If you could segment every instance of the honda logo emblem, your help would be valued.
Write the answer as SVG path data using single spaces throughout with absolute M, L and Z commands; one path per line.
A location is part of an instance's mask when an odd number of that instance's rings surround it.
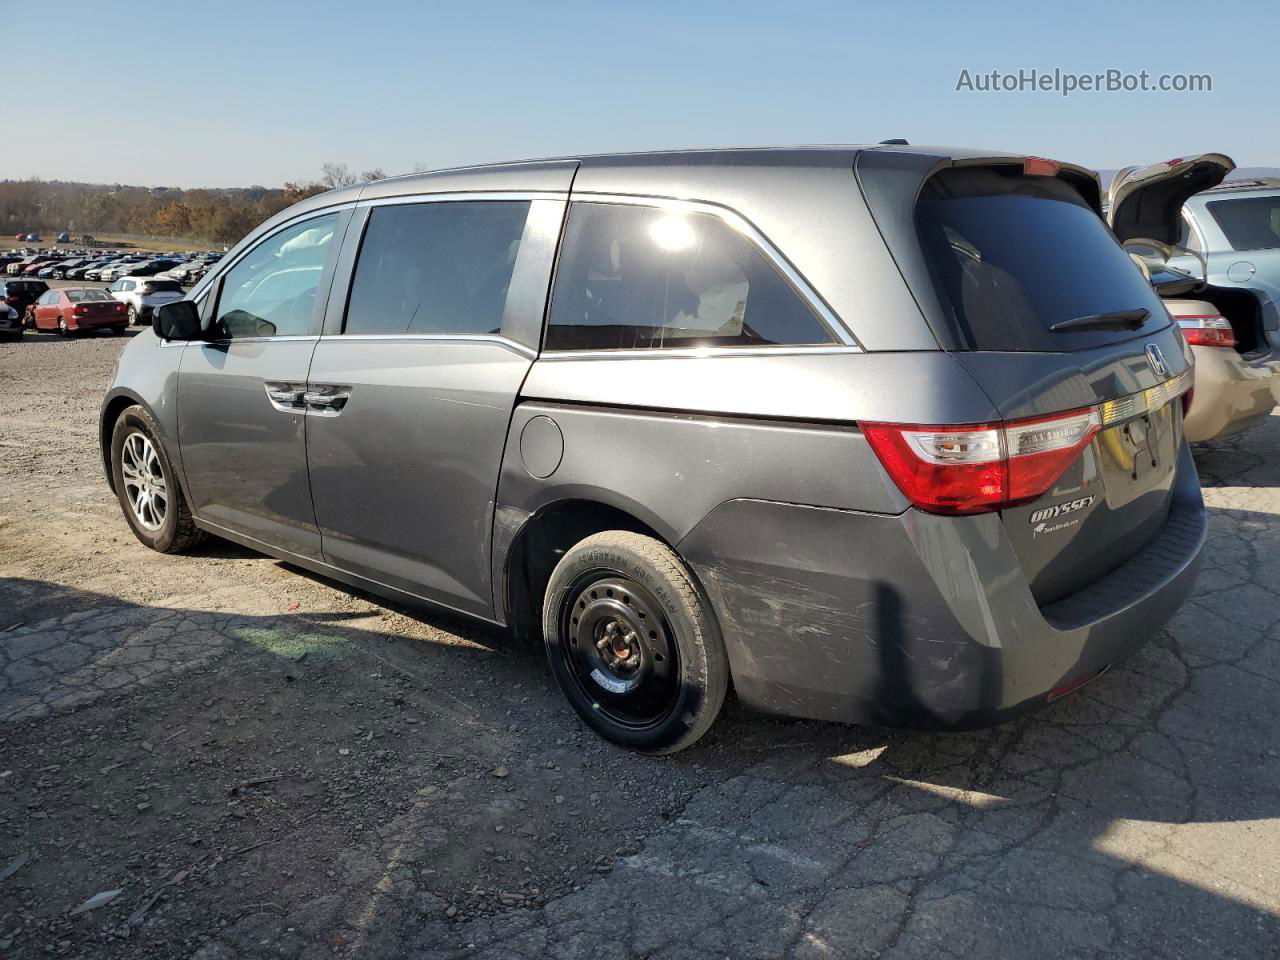
M 1168 370 L 1162 354 L 1158 346 L 1154 344 L 1147 344 L 1145 348 L 1146 357 L 1154 373 L 1160 377 L 1166 377 Z

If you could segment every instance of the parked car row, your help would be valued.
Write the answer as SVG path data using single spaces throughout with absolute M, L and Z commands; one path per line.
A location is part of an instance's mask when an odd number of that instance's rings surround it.
M 111 282 L 124 276 L 145 276 L 162 275 L 186 285 L 194 284 L 221 255 L 213 252 L 184 256 L 141 253 L 62 252 L 54 251 L 27 253 L 15 251 L 0 257 L 0 265 L 7 276 L 28 276 L 41 279 L 106 281 Z

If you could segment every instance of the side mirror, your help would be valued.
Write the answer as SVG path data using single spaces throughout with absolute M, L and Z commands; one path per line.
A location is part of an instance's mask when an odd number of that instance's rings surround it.
M 195 303 L 187 299 L 162 305 L 156 312 L 153 324 L 153 328 L 158 336 L 167 341 L 188 341 L 200 339 L 201 333 L 201 319 Z

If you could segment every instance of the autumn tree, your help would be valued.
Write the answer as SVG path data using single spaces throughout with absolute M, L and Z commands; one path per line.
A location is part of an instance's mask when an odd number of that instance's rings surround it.
M 180 237 L 189 236 L 191 229 L 191 211 L 184 203 L 171 203 L 157 211 L 151 218 L 151 230 L 159 236 Z

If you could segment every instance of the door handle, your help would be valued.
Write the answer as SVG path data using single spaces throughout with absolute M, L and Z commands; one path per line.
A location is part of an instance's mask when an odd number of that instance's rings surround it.
M 264 388 L 269 399 L 276 408 L 289 412 L 301 407 L 304 402 L 305 389 L 302 385 L 269 381 L 264 383 Z
M 304 396 L 304 392 L 299 390 L 277 389 L 268 388 L 267 392 L 270 399 L 281 404 L 296 404 L 302 402 Z
M 320 389 L 306 391 L 302 396 L 302 401 L 305 405 L 318 411 L 336 413 L 341 411 L 350 397 L 350 388 L 342 387 L 325 387 Z

